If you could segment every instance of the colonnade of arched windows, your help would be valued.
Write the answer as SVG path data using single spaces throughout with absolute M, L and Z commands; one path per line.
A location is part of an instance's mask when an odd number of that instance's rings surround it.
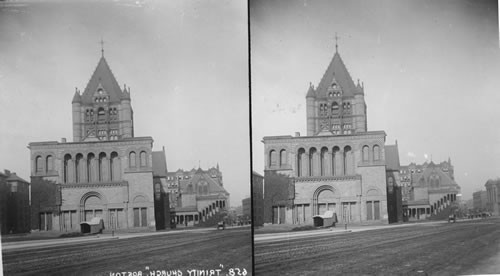
M 354 154 L 351 146 L 346 146 L 342 148 L 336 146 L 329 148 L 325 146 L 320 148 L 312 147 L 306 150 L 306 149 L 302 147 L 298 149 L 296 157 L 296 175 L 300 177 L 305 176 L 331 176 L 352 175 L 355 173 L 354 166 Z
M 96 154 L 91 152 L 85 155 L 81 153 L 74 155 L 68 153 L 64 155 L 63 162 L 62 179 L 63 183 L 79 183 L 94 182 L 113 181 L 117 181 L 121 179 L 121 168 L 120 159 L 117 152 L 112 151 L 110 155 L 101 151 L 96 157 Z

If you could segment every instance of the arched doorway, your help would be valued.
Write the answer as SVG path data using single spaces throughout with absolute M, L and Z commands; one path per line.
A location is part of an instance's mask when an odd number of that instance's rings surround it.
M 327 211 L 332 211 L 336 214 L 336 208 L 337 198 L 335 195 L 334 189 L 330 186 L 326 185 L 318 188 L 315 192 L 313 198 L 313 215 L 323 215 Z
M 83 198 L 83 221 L 89 221 L 93 218 L 95 217 L 99 217 L 104 219 L 103 210 L 104 212 L 104 205 L 102 200 L 100 194 L 96 193 L 94 194 L 90 194 Z

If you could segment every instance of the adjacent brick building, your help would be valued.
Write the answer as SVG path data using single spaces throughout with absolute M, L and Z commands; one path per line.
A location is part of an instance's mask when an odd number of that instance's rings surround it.
M 5 174 L 0 172 L 0 218 L 1 234 L 18 233 L 30 232 L 30 203 L 29 182 L 21 178 L 15 173 L 5 170 Z
M 458 199 L 457 196 L 460 192 L 461 188 L 456 182 L 454 178 L 454 168 L 449 158 L 448 161 L 444 161 L 438 164 L 434 163 L 433 161 L 418 165 L 414 163 L 405 166 L 401 166 L 400 171 L 400 175 L 403 191 L 403 203 L 405 216 L 412 220 L 426 219 L 445 211 L 446 217 L 451 212 L 450 208 L 455 205 Z
M 166 182 L 163 187 L 169 195 L 171 214 L 173 222 L 177 227 L 186 226 L 204 225 L 208 226 L 216 223 L 224 217 L 229 205 L 230 195 L 225 189 L 223 185 L 223 177 L 218 164 L 217 166 L 204 170 L 200 168 L 185 171 L 180 169 L 174 172 L 167 173 L 166 178 Z
M 264 176 L 261 175 L 254 171 L 252 173 L 252 195 L 253 211 L 252 215 L 253 219 L 253 226 L 262 226 L 264 222 Z

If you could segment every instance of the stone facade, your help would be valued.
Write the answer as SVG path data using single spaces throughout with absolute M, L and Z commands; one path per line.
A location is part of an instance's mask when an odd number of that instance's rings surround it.
M 265 222 L 303 224 L 312 224 L 314 215 L 323 215 L 326 210 L 333 210 L 336 214 L 339 222 L 344 223 L 375 221 L 388 222 L 387 199 L 385 143 L 386 135 L 384 131 L 367 131 L 366 106 L 364 99 L 364 87 L 353 82 L 337 51 L 317 87 L 310 86 L 306 96 L 307 108 L 307 136 L 303 137 L 298 133 L 294 136 L 269 136 L 263 138 L 265 159 L 265 180 L 264 218 Z
M 480 212 L 488 211 L 487 204 L 487 191 L 478 191 L 473 193 L 473 207 L 475 211 Z
M 487 181 L 485 185 L 487 197 L 487 207 L 488 211 L 492 212 L 496 216 L 500 215 L 500 179 L 493 180 L 491 179 Z
M 67 142 L 65 138 L 60 142 L 34 142 L 29 144 L 31 163 L 31 176 L 33 185 L 32 198 L 37 205 L 32 210 L 32 225 L 33 229 L 64 231 L 80 231 L 80 222 L 88 221 L 94 217 L 102 218 L 107 229 L 117 229 L 155 226 L 153 179 L 153 139 L 149 137 L 134 137 L 133 128 L 132 109 L 130 103 L 130 89 L 120 89 L 105 59 L 101 57 L 100 61 L 85 90 L 81 95 L 77 89 L 73 99 L 73 142 Z M 47 189 L 51 191 L 51 195 L 46 194 Z

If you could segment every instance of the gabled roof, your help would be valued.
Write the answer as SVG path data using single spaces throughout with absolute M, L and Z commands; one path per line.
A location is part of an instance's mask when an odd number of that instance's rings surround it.
M 153 176 L 165 177 L 167 175 L 167 171 L 165 153 L 162 151 L 153 151 L 152 154 L 152 158 Z
M 353 96 L 356 94 L 362 94 L 362 88 L 355 85 L 349 73 L 338 52 L 336 52 L 333 58 L 323 76 L 319 84 L 316 89 L 316 95 L 320 97 L 326 97 L 328 88 L 333 82 L 335 80 L 342 90 L 343 92 L 343 96 Z
M 82 95 L 82 103 L 93 103 L 92 98 L 97 89 L 101 86 L 104 90 L 110 97 L 109 101 L 113 103 L 120 102 L 124 95 L 109 66 L 104 57 L 102 56 Z
M 430 175 L 434 174 L 438 175 L 440 179 L 439 184 L 440 187 L 451 186 L 457 186 L 458 188 L 458 184 L 452 179 L 450 177 L 447 173 L 444 173 L 437 165 L 436 167 L 432 161 L 431 162 L 427 168 L 417 177 L 416 178 L 414 184 L 418 185 L 421 183 L 426 183 L 430 184 L 428 182 Z
M 182 193 L 187 193 L 187 188 L 189 184 L 192 184 L 193 189 L 196 189 L 196 185 L 199 181 L 204 180 L 207 182 L 208 186 L 208 194 L 215 194 L 220 193 L 225 194 L 229 194 L 221 185 L 217 183 L 216 179 L 210 177 L 207 173 L 200 169 L 198 169 L 195 174 L 191 177 L 187 179 L 184 178 L 179 180 L 180 184 L 180 188 Z M 196 193 L 196 190 L 193 190 L 194 193 Z
M 400 168 L 400 162 L 399 158 L 398 145 L 396 144 L 394 145 L 387 145 L 385 146 L 386 164 L 386 169 L 389 170 L 394 170 L 398 171 Z
M 16 173 L 12 173 L 7 177 L 6 181 L 8 182 L 13 181 L 17 181 L 26 183 L 30 183 L 29 182 L 23 179 L 18 176 L 17 175 Z

